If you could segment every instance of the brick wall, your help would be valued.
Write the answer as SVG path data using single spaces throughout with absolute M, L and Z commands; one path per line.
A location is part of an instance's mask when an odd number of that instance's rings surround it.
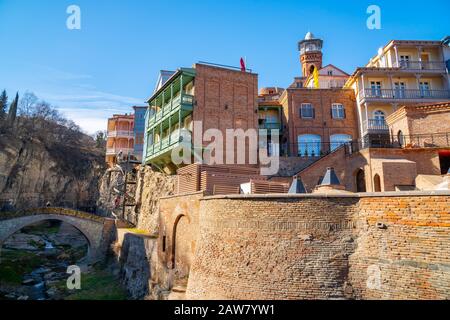
M 199 201 L 203 196 L 203 192 L 176 196 L 166 197 L 160 199 L 160 205 L 159 209 L 160 217 L 159 221 L 160 225 L 159 230 L 160 230 L 157 243 L 158 249 L 158 265 L 160 266 L 155 276 L 166 280 L 170 274 L 170 283 L 165 284 L 170 288 L 177 280 L 186 278 L 188 276 L 195 249 L 198 232 L 198 227 Z
M 204 199 L 200 205 L 200 224 L 196 252 L 189 279 L 187 294 L 187 299 L 328 299 L 332 298 L 367 299 L 450 299 L 450 239 L 448 235 L 450 224 L 450 194 L 434 195 L 423 193 L 393 193 L 379 195 L 325 197 L 321 196 L 246 196 L 212 197 Z
M 400 129 L 404 135 L 416 135 L 427 134 L 446 133 L 450 132 L 450 105 L 446 103 L 426 106 L 409 106 L 401 108 L 387 118 L 387 122 L 393 135 L 397 135 Z
M 200 64 L 196 64 L 195 93 L 196 105 L 194 106 L 193 121 L 203 121 L 203 132 L 211 128 L 221 130 L 225 139 L 227 129 L 239 128 L 245 130 L 258 128 L 258 116 L 257 112 L 258 106 L 257 100 L 258 92 L 258 78 L 256 74 L 243 72 L 222 68 Z M 248 141 L 246 145 L 247 151 L 249 147 Z M 238 153 L 235 150 L 235 159 Z M 205 147 L 209 144 L 205 142 Z M 248 162 L 248 153 L 247 155 L 247 164 Z
M 352 230 L 350 226 L 352 213 L 356 208 L 357 198 L 328 199 L 324 198 L 290 198 L 272 199 L 263 197 L 250 199 L 213 199 L 201 201 L 200 218 L 200 231 L 196 255 L 189 279 L 187 299 L 266 299 L 339 298 L 345 297 L 345 281 L 348 270 L 347 256 L 354 251 L 354 242 L 350 241 Z
M 358 245 L 355 252 L 349 258 L 350 265 L 349 280 L 353 286 L 355 298 L 372 299 L 450 299 L 450 240 L 449 236 L 450 226 L 450 196 L 410 196 L 408 197 L 384 197 L 380 198 L 366 197 L 361 199 L 357 221 L 359 225 L 357 232 Z M 378 222 L 384 223 L 387 229 L 381 229 L 376 226 Z
M 356 172 L 360 169 L 364 170 L 365 176 L 366 189 L 369 193 L 374 191 L 374 185 L 373 180 L 375 175 L 378 174 L 387 188 L 381 191 L 394 191 L 396 185 L 407 185 L 415 180 L 415 175 L 419 174 L 434 175 L 441 175 L 439 156 L 439 149 L 430 148 L 426 149 L 404 149 L 370 148 L 346 157 L 344 149 L 339 150 L 319 160 L 300 172 L 299 175 L 302 179 L 307 190 L 311 192 L 318 183 L 321 176 L 323 176 L 327 167 L 334 167 L 337 175 L 341 182 L 348 191 L 356 192 Z M 395 160 L 403 160 L 403 164 L 409 161 L 416 163 L 413 165 L 403 165 L 399 162 L 396 169 Z M 388 174 L 384 173 L 384 168 L 387 168 Z M 384 166 L 383 161 L 390 164 Z
M 330 136 L 336 134 L 345 134 L 350 135 L 354 139 L 358 139 L 358 123 L 356 111 L 356 98 L 353 90 L 343 89 L 292 89 L 287 89 L 286 97 L 283 101 L 283 106 L 284 114 L 287 125 L 287 141 L 290 146 L 290 150 L 291 154 L 297 154 L 297 148 L 298 136 L 304 134 L 313 134 L 320 135 L 324 143 L 330 142 Z M 315 111 L 315 119 L 302 119 L 300 116 L 300 107 L 302 103 L 311 103 Z M 346 115 L 345 119 L 333 119 L 331 112 L 333 103 L 339 103 L 344 106 Z

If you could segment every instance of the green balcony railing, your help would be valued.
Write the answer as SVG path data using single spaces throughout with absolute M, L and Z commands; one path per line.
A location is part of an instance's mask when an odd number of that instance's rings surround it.
M 276 130 L 281 130 L 281 123 L 277 122 L 267 122 L 259 125 L 259 129 Z
M 174 111 L 179 109 L 181 107 L 193 107 L 194 101 L 193 95 L 183 94 L 173 98 L 173 100 L 164 105 L 159 111 L 149 118 L 148 128 L 149 128 L 155 125 L 166 118 L 168 116 Z

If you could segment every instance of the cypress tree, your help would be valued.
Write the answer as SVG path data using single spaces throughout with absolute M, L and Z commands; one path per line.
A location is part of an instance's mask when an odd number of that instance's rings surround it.
M 18 93 L 16 93 L 16 97 L 15 98 L 11 104 L 9 109 L 8 118 L 8 124 L 12 126 L 16 120 L 18 103 L 19 97 Z
M 5 118 L 6 116 L 6 110 L 8 102 L 8 97 L 6 91 L 7 90 L 3 90 L 0 96 L 0 120 Z

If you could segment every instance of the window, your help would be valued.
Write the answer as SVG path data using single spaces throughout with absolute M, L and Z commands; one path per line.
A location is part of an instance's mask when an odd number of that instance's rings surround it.
M 315 117 L 315 113 L 312 104 L 308 103 L 305 103 L 301 105 L 300 112 L 300 117 L 302 118 L 311 119 Z
M 371 92 L 372 96 L 381 96 L 381 82 L 379 81 L 371 81 Z
M 425 81 L 419 83 L 419 86 L 421 97 L 427 97 L 431 96 L 430 86 L 429 82 Z
M 341 146 L 352 141 L 352 137 L 351 135 L 343 134 L 336 134 L 330 136 L 330 151 L 333 151 L 337 149 Z
M 345 119 L 346 115 L 345 114 L 345 109 L 343 105 L 342 104 L 338 104 L 334 103 L 336 104 L 332 104 L 332 118 L 335 119 Z
M 333 75 L 333 71 L 332 70 L 328 70 L 327 74 L 329 75 L 327 76 L 332 76 Z
M 374 112 L 374 119 L 377 120 L 383 120 L 384 122 L 385 118 L 385 112 L 380 110 L 378 110 Z
M 404 82 L 396 82 L 394 83 L 395 97 L 398 98 L 405 98 L 405 92 L 406 86 Z
M 407 67 L 405 68 L 409 67 L 409 63 L 410 57 L 407 55 L 401 55 L 400 58 L 400 67 Z
M 321 137 L 320 135 L 308 134 L 304 134 L 306 135 L 302 135 L 298 136 L 298 155 L 304 157 L 315 157 L 320 156 L 321 152 Z

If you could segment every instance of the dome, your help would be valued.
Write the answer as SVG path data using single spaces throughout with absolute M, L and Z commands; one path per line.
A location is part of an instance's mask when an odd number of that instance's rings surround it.
M 305 37 L 305 40 L 309 40 L 314 39 L 314 35 L 310 32 L 308 32 Z

